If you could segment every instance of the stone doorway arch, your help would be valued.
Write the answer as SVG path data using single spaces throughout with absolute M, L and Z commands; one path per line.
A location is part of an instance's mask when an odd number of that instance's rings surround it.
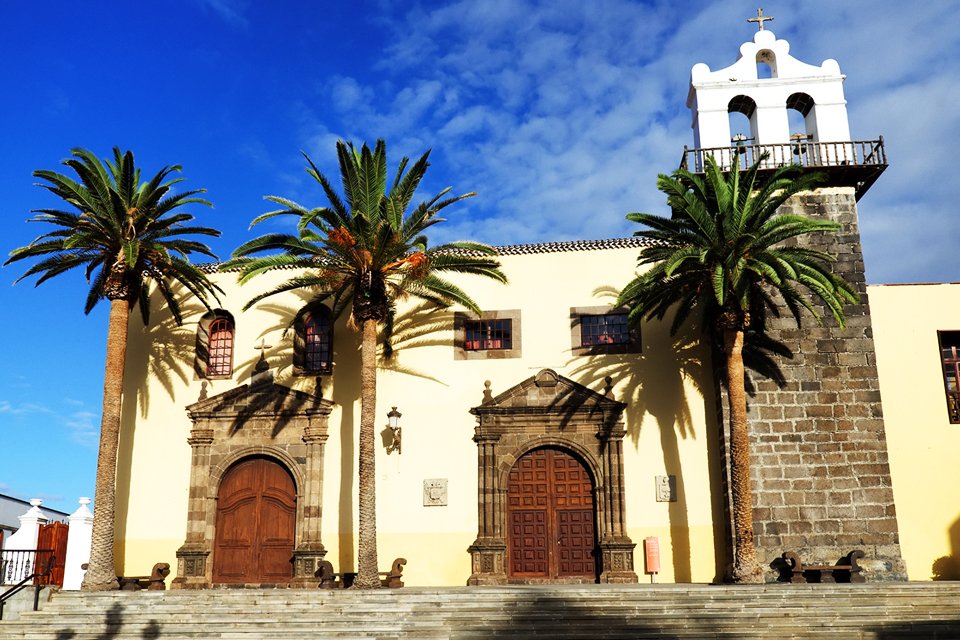
M 250 458 L 266 458 L 283 467 L 290 475 L 296 491 L 293 500 L 295 515 L 292 576 L 281 582 L 296 587 L 316 586 L 315 572 L 326 552 L 321 540 L 321 526 L 324 452 L 329 418 L 333 405 L 331 401 L 275 383 L 265 361 L 261 360 L 250 383 L 208 398 L 202 392 L 200 400 L 186 408 L 193 425 L 188 441 L 192 449 L 186 535 L 184 543 L 177 552 L 178 570 L 172 588 L 203 588 L 213 585 L 217 536 L 218 496 L 219 487 L 236 463 Z
M 577 458 L 592 477 L 594 489 L 592 505 L 599 558 L 596 580 L 606 583 L 637 583 L 633 557 L 635 545 L 626 534 L 622 449 L 622 440 L 625 434 L 621 416 L 626 405 L 611 398 L 609 393 L 599 394 L 548 369 L 544 370 L 493 398 L 487 382 L 483 404 L 470 410 L 477 418 L 474 439 L 478 447 L 478 536 L 469 549 L 472 557 L 472 573 L 467 584 L 474 585 L 553 581 L 582 583 L 583 579 L 566 576 L 528 577 L 511 574 L 508 555 L 509 518 L 508 493 L 511 469 L 530 451 L 546 448 L 559 449 Z

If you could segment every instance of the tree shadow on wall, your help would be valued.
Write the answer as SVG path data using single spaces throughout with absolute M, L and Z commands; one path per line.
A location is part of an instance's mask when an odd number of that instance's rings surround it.
M 401 363 L 400 352 L 421 348 L 440 347 L 450 347 L 453 343 L 453 335 L 454 313 L 447 308 L 428 302 L 422 302 L 417 305 L 396 315 L 386 332 L 389 339 L 382 340 L 378 346 L 378 368 L 433 381 L 445 385 L 443 381 L 430 373 L 414 369 Z
M 95 640 L 112 640 L 118 637 L 125 623 L 123 616 L 124 608 L 120 603 L 114 603 L 105 614 L 104 625 L 105 629 L 103 633 L 97 636 Z M 162 636 L 161 625 L 154 619 L 150 619 L 143 627 L 138 636 L 144 640 L 155 640 Z M 63 629 L 56 632 L 55 640 L 71 640 L 77 636 L 77 631 L 70 629 Z
M 673 337 L 669 336 L 668 328 L 665 323 L 647 323 L 641 329 L 642 353 L 585 357 L 574 357 L 571 361 L 573 377 L 599 380 L 610 377 L 617 388 L 617 399 L 627 403 L 626 422 L 627 434 L 635 449 L 639 447 L 642 426 L 648 413 L 656 421 L 665 471 L 676 478 L 676 499 L 667 504 L 671 536 L 672 564 L 677 582 L 692 582 L 691 554 L 687 497 L 679 441 L 707 437 L 713 426 L 712 395 L 709 391 L 709 353 L 691 330 L 686 330 Z M 697 434 L 686 392 L 686 384 L 690 384 L 703 398 L 707 434 Z M 716 465 L 712 442 L 707 440 L 710 467 Z M 651 495 L 654 489 L 651 477 L 650 487 Z
M 951 545 L 951 554 L 936 559 L 932 566 L 932 579 L 935 581 L 956 581 L 960 580 L 960 518 L 951 525 L 948 531 Z
M 726 550 L 723 541 L 729 535 L 720 480 L 724 476 L 720 446 L 723 427 L 718 380 L 726 383 L 713 347 L 718 343 L 714 334 L 691 319 L 671 335 L 669 322 L 653 321 L 643 323 L 641 330 L 642 353 L 571 359 L 572 374 L 597 379 L 610 377 L 618 387 L 618 399 L 628 403 L 627 432 L 634 446 L 638 448 L 645 415 L 650 414 L 657 423 L 665 470 L 676 477 L 676 499 L 668 504 L 672 543 L 673 564 L 677 582 L 691 581 L 689 523 L 683 470 L 680 458 L 680 440 L 706 438 L 709 477 L 716 488 L 711 491 L 711 508 L 715 531 L 716 581 L 723 577 Z M 781 388 L 787 383 L 779 365 L 779 357 L 791 358 L 793 354 L 786 345 L 757 330 L 750 330 L 745 338 L 744 365 L 749 373 L 746 380 L 748 395 L 756 393 L 753 376 L 768 378 Z M 688 383 L 702 399 L 706 434 L 696 433 L 686 392 Z M 596 297 L 610 299 L 619 293 L 611 287 L 600 287 L 593 292 Z M 761 310 L 757 314 L 758 326 L 765 320 L 765 312 Z

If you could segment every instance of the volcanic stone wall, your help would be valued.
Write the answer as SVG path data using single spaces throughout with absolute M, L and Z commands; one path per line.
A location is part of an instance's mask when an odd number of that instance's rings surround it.
M 828 309 L 819 307 L 824 323 L 822 327 L 807 313 L 800 328 L 785 308 L 781 318 L 770 318 L 770 336 L 784 343 L 793 353 L 792 359 L 779 358 L 785 386 L 752 373 L 751 379 L 756 393 L 748 399 L 754 497 L 754 525 L 759 557 L 767 566 L 785 551 L 795 550 L 806 564 L 833 563 L 853 549 L 863 549 L 868 580 L 906 580 L 906 571 L 901 556 L 882 411 L 855 196 L 853 188 L 826 188 L 792 198 L 781 210 L 837 221 L 843 226 L 839 233 L 811 237 L 805 244 L 824 250 L 837 258 L 834 269 L 858 290 L 861 303 L 845 307 L 847 327 L 841 330 Z

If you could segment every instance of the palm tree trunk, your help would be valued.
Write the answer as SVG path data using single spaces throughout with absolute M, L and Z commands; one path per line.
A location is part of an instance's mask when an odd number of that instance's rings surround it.
M 744 365 L 742 355 L 744 331 L 725 327 L 723 334 L 728 390 L 729 423 L 731 436 L 730 453 L 731 493 L 734 535 L 734 555 L 732 579 L 736 583 L 759 583 L 763 581 L 763 572 L 757 561 L 754 541 L 752 493 L 750 471 L 750 454 L 747 425 Z
M 114 560 L 115 498 L 116 488 L 116 472 L 122 401 L 123 379 L 129 320 L 129 304 L 124 298 L 110 301 L 110 309 L 104 382 L 104 393 L 95 489 L 94 512 L 90 560 L 82 585 L 83 590 L 114 590 L 119 588 Z
M 358 511 L 359 515 L 358 548 L 358 573 L 353 586 L 360 589 L 369 589 L 381 587 L 378 571 L 376 524 L 375 461 L 376 369 L 377 323 L 374 319 L 364 319 L 362 325 L 361 362 L 361 407 L 359 441 L 358 479 L 359 489 Z

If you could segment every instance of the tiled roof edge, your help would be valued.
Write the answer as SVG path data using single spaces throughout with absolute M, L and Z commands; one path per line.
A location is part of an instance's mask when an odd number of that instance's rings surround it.
M 564 252 L 587 251 L 629 248 L 637 248 L 650 245 L 651 241 L 644 238 L 632 237 L 594 240 L 578 240 L 496 246 L 494 248 L 498 255 L 507 256 Z M 218 271 L 219 263 L 208 263 L 197 265 L 200 270 L 206 273 L 212 273 Z M 300 268 L 297 264 L 277 268 L 285 269 Z M 468 254 L 473 252 L 467 251 L 462 251 Z

